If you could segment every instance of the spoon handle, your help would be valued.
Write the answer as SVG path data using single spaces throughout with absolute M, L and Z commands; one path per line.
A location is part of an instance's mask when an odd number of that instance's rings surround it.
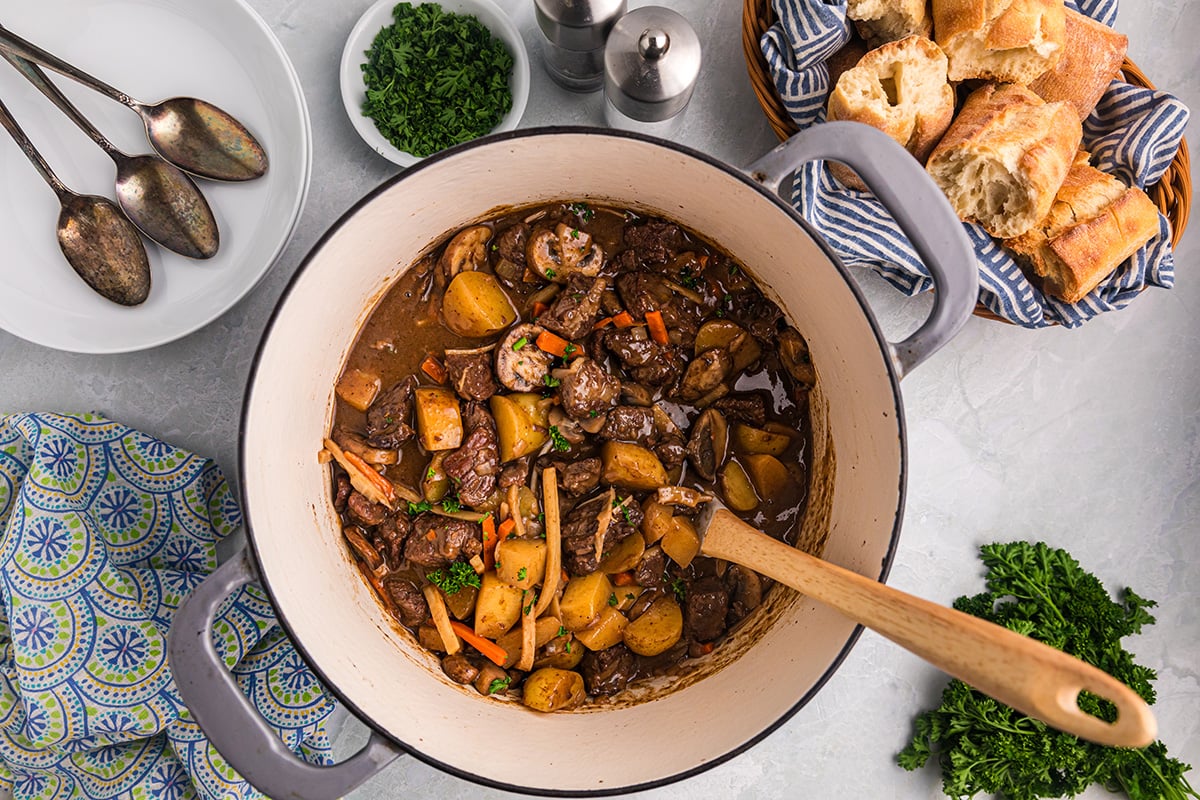
M 1132 689 L 1101 670 L 1077 658 L 991 622 L 924 600 L 807 554 L 763 534 L 722 508 L 714 513 L 703 539 L 701 553 L 744 565 L 797 590 L 873 630 L 993 698 L 1054 727 L 1104 745 L 1138 748 L 1152 743 L 1156 735 L 1156 721 L 1148 706 Z M 1119 716 L 1112 725 L 1081 710 L 1077 704 L 1077 695 L 1084 689 L 1115 704 Z
M 120 91 L 52 54 L 29 42 L 0 25 L 0 49 L 24 59 L 31 61 L 53 70 L 107 96 L 115 101 L 136 109 L 138 105 L 137 101 Z
M 0 124 L 7 130 L 14 140 L 42 177 L 50 186 L 61 200 L 66 195 L 70 193 L 66 186 L 60 181 L 43 157 L 13 117 L 1 99 L 0 101 Z
M 53 103 L 78 127 L 94 141 L 110 158 L 121 155 L 115 147 L 76 107 L 49 79 L 37 65 L 7 51 L 0 51 L 0 54 Z

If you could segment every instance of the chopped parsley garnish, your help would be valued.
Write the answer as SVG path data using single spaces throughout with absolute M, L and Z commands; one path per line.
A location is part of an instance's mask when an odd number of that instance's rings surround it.
M 608 601 L 609 606 L 617 606 L 619 601 L 615 593 L 615 592 L 610 594 Z
M 739 273 L 739 268 L 737 264 L 731 264 L 729 267 L 728 272 L 730 276 L 735 276 Z
M 568 451 L 572 448 L 570 442 L 562 435 L 557 426 L 550 426 L 549 433 L 553 448 L 557 451 Z
M 573 344 L 568 343 L 564 348 L 564 356 L 569 356 L 578 350 L 578 347 Z
M 528 338 L 523 336 L 513 343 L 512 348 L 515 351 L 519 351 L 523 348 L 528 344 Z
M 543 383 L 550 388 L 555 388 L 561 386 L 561 380 L 554 377 L 548 373 L 543 376 Z
M 468 586 L 478 588 L 482 585 L 480 577 L 468 563 L 460 561 L 456 561 L 447 568 L 441 568 L 426 575 L 427 579 L 447 595 L 457 594 L 461 589 Z
M 577 229 L 572 229 L 571 234 L 572 238 L 578 239 L 579 235 L 579 230 Z
M 556 636 L 560 637 L 566 635 L 569 631 L 563 626 L 561 624 L 556 634 Z
M 589 411 L 589 418 L 596 418 L 598 415 L 598 411 L 594 409 Z
M 509 675 L 504 677 L 492 680 L 488 688 L 488 694 L 494 694 L 506 690 L 510 684 L 512 679 Z
M 518 571 L 517 576 L 518 581 L 524 581 L 527 576 L 527 567 L 521 567 Z
M 434 479 L 436 475 L 436 469 L 432 466 L 427 469 L 426 478 L 430 480 Z
M 594 217 L 595 213 L 586 203 L 580 202 L 569 204 L 568 208 L 585 222 L 589 222 Z
M 565 643 L 565 652 L 570 655 L 572 651 L 572 644 L 570 640 Z
M 676 578 L 670 582 L 671 589 L 679 600 L 682 601 L 686 600 L 686 586 L 684 580 L 681 578 Z
M 447 513 L 455 513 L 461 510 L 461 503 L 459 499 L 455 497 L 447 496 L 442 501 L 442 510 Z
M 544 271 L 547 278 L 553 278 L 557 275 L 556 271 L 552 268 L 548 268 Z
M 432 506 L 430 502 L 425 500 L 423 500 L 417 503 L 408 502 L 408 513 L 413 516 L 430 510 Z
M 445 12 L 438 3 L 413 4 L 399 2 L 392 11 L 393 23 L 382 28 L 374 38 L 362 68 L 366 98 L 362 108 L 363 114 L 373 120 L 382 135 L 399 149 L 421 158 L 450 146 L 479 137 L 491 131 L 513 107 L 509 79 L 515 61 L 503 42 L 474 16 Z
M 680 284 L 686 288 L 691 289 L 695 289 L 699 283 L 698 279 L 693 275 L 690 267 L 684 266 L 680 271 L 679 275 L 680 279 Z

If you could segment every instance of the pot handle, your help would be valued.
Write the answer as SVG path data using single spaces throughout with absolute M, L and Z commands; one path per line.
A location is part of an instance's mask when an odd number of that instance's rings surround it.
M 935 302 L 928 319 L 909 337 L 888 347 L 900 378 L 906 375 L 959 332 L 975 308 L 978 294 L 978 275 L 974 250 L 948 200 L 916 159 L 886 134 L 870 126 L 856 122 L 835 121 L 816 125 L 795 135 L 746 168 L 753 179 L 778 194 L 786 178 L 810 160 L 834 159 L 854 169 L 896 221 L 933 277 Z
M 374 731 L 361 751 L 337 765 L 319 766 L 303 761 L 287 747 L 239 688 L 218 654 L 212 640 L 212 624 L 219 605 L 239 588 L 258 578 L 247 547 L 208 576 L 185 600 L 176 614 L 168 635 L 169 663 L 183 701 L 214 747 L 246 780 L 269 797 L 292 800 L 337 800 L 405 752 Z

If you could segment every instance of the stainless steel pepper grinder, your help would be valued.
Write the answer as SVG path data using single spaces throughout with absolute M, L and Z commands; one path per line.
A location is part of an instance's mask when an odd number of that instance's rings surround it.
M 701 49 L 698 36 L 685 18 L 673 10 L 656 6 L 647 6 L 631 11 L 618 20 L 609 36 L 604 56 L 605 72 L 605 120 L 612 127 L 664 136 L 673 135 L 678 129 L 694 90 L 701 66 Z
M 543 62 L 550 76 L 559 84 L 572 91 L 587 92 L 598 90 L 603 85 L 605 42 L 617 20 L 627 12 L 627 0 L 535 0 L 537 22 L 544 36 L 543 49 Z

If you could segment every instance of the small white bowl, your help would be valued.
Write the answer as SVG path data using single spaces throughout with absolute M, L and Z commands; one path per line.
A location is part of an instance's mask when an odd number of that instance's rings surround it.
M 363 140 L 379 154 L 395 163 L 406 167 L 417 163 L 422 158 L 398 149 L 381 134 L 374 122 L 361 111 L 365 100 L 365 86 L 361 66 L 367 62 L 366 53 L 380 30 L 393 23 L 392 10 L 401 0 L 379 0 L 360 17 L 348 37 L 340 62 L 340 87 L 345 109 L 354 127 Z M 530 85 L 530 67 L 528 54 L 521 33 L 505 12 L 488 0 L 436 0 L 445 12 L 473 15 L 507 46 L 514 61 L 509 83 L 512 100 L 511 109 L 490 132 L 494 133 L 515 129 L 521 120 L 527 103 Z M 427 0 L 407 0 L 415 6 Z

